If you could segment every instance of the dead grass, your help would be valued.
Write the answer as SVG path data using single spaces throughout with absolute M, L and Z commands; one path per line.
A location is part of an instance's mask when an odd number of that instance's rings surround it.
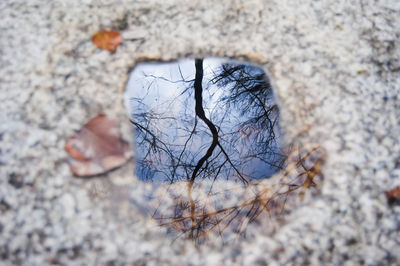
M 173 207 L 172 215 L 163 217 L 157 209 L 154 213 L 153 218 L 157 220 L 161 226 L 165 226 L 187 237 L 196 241 L 200 241 L 206 238 L 212 233 L 222 236 L 223 232 L 229 229 L 235 232 L 240 233 L 244 232 L 248 224 L 257 221 L 263 216 L 272 218 L 282 215 L 285 211 L 289 211 L 294 206 L 300 203 L 307 193 L 313 193 L 318 192 L 318 188 L 321 183 L 323 177 L 321 171 L 322 164 L 325 160 L 325 153 L 323 149 L 317 146 L 307 148 L 293 147 L 289 150 L 285 170 L 280 173 L 276 176 L 267 181 L 253 182 L 247 185 L 243 185 L 239 188 L 242 192 L 243 198 L 238 204 L 233 204 L 226 206 L 223 199 L 233 192 L 232 189 L 217 191 L 211 188 L 208 192 L 205 197 L 191 195 L 195 193 L 194 182 L 187 182 L 187 195 L 183 194 L 175 197 Z M 286 208 L 289 204 L 291 208 Z

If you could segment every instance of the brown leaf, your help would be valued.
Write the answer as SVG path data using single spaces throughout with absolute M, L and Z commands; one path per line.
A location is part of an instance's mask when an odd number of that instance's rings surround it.
M 81 176 L 90 176 L 102 174 L 113 169 L 121 166 L 126 163 L 130 156 L 130 149 L 129 144 L 120 138 L 120 131 L 117 122 L 108 118 L 105 114 L 100 114 L 92 119 L 74 136 L 70 137 L 66 143 L 65 148 L 72 158 L 70 162 L 70 168 L 74 175 Z
M 103 31 L 97 33 L 93 35 L 92 40 L 92 41 L 98 48 L 107 50 L 111 51 L 115 51 L 116 47 L 120 45 L 122 42 L 122 35 L 117 31 Z
M 386 195 L 389 205 L 400 205 L 400 186 L 398 186 L 393 189 L 386 192 Z

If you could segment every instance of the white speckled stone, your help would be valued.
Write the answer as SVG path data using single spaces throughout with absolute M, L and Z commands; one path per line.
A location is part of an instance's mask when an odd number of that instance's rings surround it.
M 162 1 L 88 0 L 84 1 L 4 0 L 0 2 L 0 192 L 0 258 L 4 264 L 46 265 L 51 263 L 73 265 L 137 264 L 160 265 L 219 265 L 226 264 L 249 265 L 312 264 L 317 265 L 400 264 L 400 207 L 387 205 L 384 192 L 400 184 L 400 103 L 399 99 L 400 69 L 400 2 L 395 0 L 338 1 L 286 0 Z M 327 158 L 323 168 L 324 178 L 320 194 L 305 196 L 304 201 L 281 220 L 266 220 L 259 224 L 249 224 L 245 238 L 228 234 L 224 238 L 210 241 L 197 248 L 193 243 L 182 238 L 175 239 L 148 216 L 149 210 L 156 198 L 153 194 L 162 193 L 164 189 L 156 185 L 144 184 L 131 177 L 132 167 L 128 165 L 107 175 L 104 182 L 109 191 L 93 193 L 93 183 L 100 178 L 90 180 L 73 178 L 67 166 L 67 155 L 64 149 L 65 140 L 100 111 L 119 119 L 124 138 L 132 138 L 122 98 L 129 71 L 141 60 L 172 60 L 197 56 L 225 56 L 250 61 L 263 67 L 271 78 L 281 111 L 281 127 L 288 142 L 294 141 L 302 145 L 317 144 L 326 150 Z M 92 35 L 101 29 L 120 29 L 125 40 L 114 53 L 97 49 L 90 41 Z M 8 180 L 17 176 L 22 180 L 20 186 Z M 166 195 L 162 202 L 167 208 L 172 201 Z M 235 203 L 238 199 L 234 194 L 226 202 Z M 127 39 L 143 38 L 135 41 Z

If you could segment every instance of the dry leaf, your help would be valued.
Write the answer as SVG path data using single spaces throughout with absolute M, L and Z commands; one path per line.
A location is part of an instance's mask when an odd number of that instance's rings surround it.
M 129 144 L 120 138 L 120 131 L 117 122 L 108 118 L 105 114 L 100 114 L 92 119 L 74 136 L 70 137 L 66 143 L 65 148 L 72 158 L 70 162 L 70 167 L 73 174 L 79 176 L 90 176 L 102 174 L 115 168 L 122 166 L 130 158 L 130 149 Z
M 386 192 L 386 195 L 389 205 L 400 205 L 400 186 L 397 186 L 397 187 L 393 189 Z
M 122 42 L 122 35 L 117 31 L 104 31 L 96 33 L 92 38 L 92 41 L 98 48 L 107 50 L 111 51 L 115 51 L 116 47 L 120 45 Z

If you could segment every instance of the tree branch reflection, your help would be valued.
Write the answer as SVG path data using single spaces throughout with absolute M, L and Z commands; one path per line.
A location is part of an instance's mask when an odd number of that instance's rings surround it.
M 130 119 L 136 130 L 136 158 L 137 174 L 140 179 L 146 181 L 164 181 L 173 184 L 179 181 L 186 182 L 186 194 L 176 198 L 172 214 L 168 216 L 156 211 L 154 216 L 161 224 L 182 232 L 190 238 L 198 239 L 215 230 L 220 236 L 226 228 L 235 228 L 239 232 L 250 222 L 255 221 L 261 214 L 272 215 L 283 211 L 290 194 L 296 194 L 300 196 L 304 195 L 304 189 L 310 189 L 316 186 L 324 156 L 318 147 L 306 151 L 302 150 L 284 149 L 278 122 L 279 112 L 269 80 L 263 70 L 254 66 L 229 62 L 220 64 L 210 72 L 204 65 L 207 60 L 195 59 L 193 63 L 186 63 L 184 68 L 179 64 L 170 71 L 170 78 L 158 74 L 142 72 L 140 82 L 134 81 L 142 87 L 132 90 L 129 100 L 131 107 Z M 214 191 L 214 182 L 226 179 L 233 180 L 247 192 L 241 203 L 227 206 L 219 199 L 223 193 Z M 212 181 L 206 196 L 202 198 L 197 196 L 194 188 L 204 179 Z M 277 171 L 281 171 L 278 183 L 273 187 L 264 187 L 257 181 L 276 175 Z

